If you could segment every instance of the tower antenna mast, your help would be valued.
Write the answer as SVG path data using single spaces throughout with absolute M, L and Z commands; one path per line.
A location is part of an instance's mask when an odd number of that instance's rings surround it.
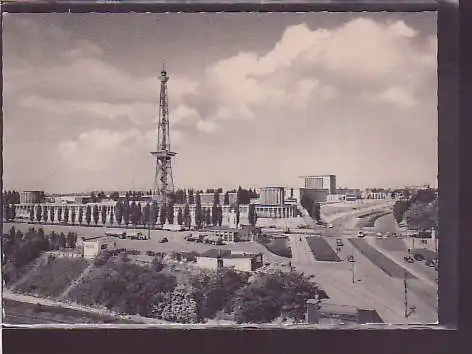
M 158 127 L 158 136 L 156 150 L 150 153 L 155 157 L 155 169 L 153 191 L 153 200 L 157 201 L 160 209 L 167 206 L 169 202 L 169 196 L 174 190 L 172 171 L 172 158 L 177 154 L 171 151 L 170 144 L 169 112 L 168 107 L 168 96 L 167 83 L 169 79 L 163 62 L 160 78 L 160 97 Z

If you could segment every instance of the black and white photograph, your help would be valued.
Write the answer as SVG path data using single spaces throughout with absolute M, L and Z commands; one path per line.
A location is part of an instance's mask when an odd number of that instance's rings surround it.
M 338 326 L 437 324 L 439 279 L 438 184 L 437 12 L 174 13 L 129 13 L 3 13 L 3 142 L 2 239 L 3 323 L 11 325 L 76 326 L 128 325 L 186 327 L 217 327 L 262 326 L 288 328 L 301 325 Z

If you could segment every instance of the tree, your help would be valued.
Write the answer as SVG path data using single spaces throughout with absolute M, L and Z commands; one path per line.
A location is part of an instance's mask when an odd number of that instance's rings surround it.
M 172 293 L 162 299 L 158 302 L 160 305 L 155 306 L 154 311 L 157 317 L 169 321 L 179 323 L 199 323 L 198 309 L 197 304 L 192 294 L 191 289 L 189 289 L 184 285 L 178 285 Z
M 30 212 L 30 216 L 29 217 L 30 221 L 34 221 L 34 208 L 35 207 L 31 206 L 29 212 Z
M 64 232 L 61 232 L 59 236 L 59 240 L 58 238 L 59 244 L 59 248 L 66 248 L 67 244 L 66 234 L 65 236 Z
M 248 220 L 250 225 L 255 226 L 256 224 L 256 212 L 255 205 L 253 204 L 249 204 L 248 213 Z
M 119 226 L 120 225 L 121 225 L 123 217 L 123 206 L 120 200 L 116 204 L 115 208 L 116 212 L 116 220 Z
M 218 206 L 217 209 L 217 220 L 218 226 L 222 226 L 223 216 L 223 211 L 221 206 Z
M 409 226 L 415 229 L 420 230 L 426 230 L 438 227 L 438 205 L 437 201 L 426 204 L 421 202 L 414 202 L 408 209 L 405 214 L 406 220 Z
M 167 219 L 169 224 L 174 224 L 174 205 L 171 201 L 168 205 L 167 215 Z
M 47 206 L 44 206 L 43 209 L 43 220 L 46 224 L 48 221 L 48 211 Z
M 76 219 L 76 209 L 74 206 L 71 210 L 71 220 L 73 225 L 75 225 Z
M 167 211 L 167 209 L 163 206 L 160 211 L 159 220 L 160 225 L 164 225 L 166 221 L 167 217 L 166 213 Z
M 114 223 L 114 217 L 113 208 L 110 212 L 110 225 L 113 225 Z
M 78 222 L 80 224 L 82 224 L 83 220 L 83 207 L 79 207 Z
M 149 203 L 147 203 L 144 208 L 142 214 L 142 222 L 145 226 L 149 224 L 150 218 L 150 213 L 151 207 Z
M 201 202 L 200 193 L 197 192 L 195 198 L 195 223 L 197 227 L 197 228 L 201 228 L 203 220 L 204 214 L 203 216 L 202 211 Z
M 321 219 L 321 206 L 319 202 L 314 202 L 313 207 L 312 216 L 315 220 L 316 221 L 320 221 Z
M 129 202 L 130 201 L 126 200 L 125 201 L 123 205 L 123 218 L 124 224 L 127 226 L 129 224 L 131 213 Z
M 107 212 L 107 208 L 106 206 L 102 206 L 101 212 L 102 222 L 104 226 L 106 224 Z
M 151 204 L 150 218 L 150 222 L 151 226 L 154 226 L 157 222 L 159 215 L 159 208 L 156 201 L 153 201 Z
M 51 205 L 49 212 L 50 210 L 50 214 L 49 218 L 52 223 L 54 222 L 55 218 L 55 208 L 52 206 Z
M 195 204 L 194 190 L 193 189 L 189 189 L 188 192 L 188 203 L 191 204 Z
M 205 223 L 207 226 L 211 225 L 212 220 L 211 213 L 210 209 L 208 208 L 207 207 L 205 214 Z
M 191 217 L 190 212 L 189 205 L 187 202 L 184 207 L 183 216 L 183 220 L 186 227 L 189 228 L 191 227 Z
M 215 226 L 218 224 L 218 205 L 214 205 L 212 206 L 211 215 L 211 223 L 214 227 Z
M 10 214 L 11 220 L 15 220 L 16 216 L 16 206 L 17 205 L 13 204 L 11 206 L 11 216 Z
M 87 205 L 85 214 L 85 218 L 87 225 L 90 225 L 92 217 L 92 211 L 90 205 Z
M 58 222 L 61 223 L 62 223 L 63 219 L 62 216 L 62 207 L 59 207 L 58 212 Z
M 236 321 L 239 323 L 261 323 L 270 322 L 280 316 L 293 319 L 298 322 L 304 321 L 306 310 L 306 301 L 309 299 L 318 299 L 320 302 L 320 292 L 318 286 L 301 273 L 277 271 L 273 273 L 261 273 L 248 285 L 242 288 L 236 292 L 229 306 L 233 309 Z
M 93 220 L 96 226 L 98 224 L 99 220 L 99 215 L 100 215 L 98 206 L 96 203 L 93 207 L 92 212 L 93 210 Z
M 240 210 L 239 205 L 237 205 L 236 210 L 236 225 L 239 225 L 240 219 Z
M 227 190 L 224 194 L 224 200 L 223 204 L 225 205 L 229 205 L 230 203 L 229 198 L 229 194 Z
M 4 206 L 4 215 L 3 215 L 5 220 L 9 220 L 10 218 L 10 208 L 8 203 L 5 203 Z
M 110 199 L 112 199 L 114 201 L 118 201 L 119 199 L 119 193 L 116 191 L 112 192 L 110 195 Z
M 184 223 L 182 208 L 179 208 L 178 211 L 177 217 L 177 221 L 178 225 L 183 225 Z
M 130 206 L 130 215 L 131 223 L 136 226 L 138 223 L 140 218 L 140 214 L 138 210 L 137 204 L 133 201 Z
M 67 223 L 69 222 L 69 208 L 66 206 L 64 210 L 64 222 Z
M 69 232 L 66 237 L 67 245 L 68 248 L 74 248 L 76 247 L 77 239 L 77 234 L 74 232 Z

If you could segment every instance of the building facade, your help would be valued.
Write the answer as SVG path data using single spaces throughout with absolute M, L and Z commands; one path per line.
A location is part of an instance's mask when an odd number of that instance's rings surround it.
M 41 201 L 42 195 L 41 191 L 23 191 L 21 192 L 20 193 L 20 203 L 40 203 Z
M 319 175 L 317 176 L 304 176 L 304 189 L 324 190 L 328 190 L 328 194 L 336 194 L 336 175 Z
M 284 187 L 262 187 L 259 191 L 259 204 L 266 205 L 282 205 L 284 204 L 285 196 L 285 191 Z
M 262 254 L 254 254 L 224 250 L 220 250 L 212 249 L 197 256 L 197 265 L 201 268 L 215 270 L 225 267 L 232 268 L 235 270 L 243 272 L 252 272 L 259 268 L 263 265 L 263 258 Z
M 84 258 L 89 259 L 95 258 L 99 253 L 105 250 L 112 250 L 116 249 L 116 241 L 108 236 L 98 236 L 100 237 L 82 238 L 83 256 Z

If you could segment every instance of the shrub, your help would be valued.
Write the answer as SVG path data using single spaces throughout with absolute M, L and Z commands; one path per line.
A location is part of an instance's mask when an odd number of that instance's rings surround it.
M 156 253 L 154 251 L 148 250 L 146 253 L 147 255 L 152 257 L 155 256 Z
M 306 300 L 319 298 L 320 291 L 317 285 L 309 280 L 309 278 L 300 273 L 294 272 L 287 273 L 281 272 L 267 274 L 260 274 L 253 282 L 237 291 L 227 307 L 233 311 L 235 320 L 239 323 L 263 323 L 272 321 L 281 315 L 299 321 L 303 321 L 306 311 Z
M 105 251 L 101 251 L 95 258 L 94 261 L 94 265 L 98 267 L 105 265 L 112 256 L 112 254 L 110 251 L 104 250 Z

